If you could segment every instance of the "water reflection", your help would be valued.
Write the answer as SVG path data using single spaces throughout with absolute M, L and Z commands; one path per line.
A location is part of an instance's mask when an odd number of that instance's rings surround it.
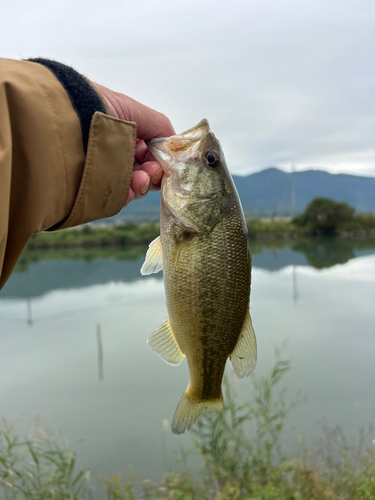
M 338 264 L 343 264 L 357 257 L 375 254 L 375 239 L 363 239 L 359 240 L 353 239 L 331 238 L 310 238 L 301 240 L 281 240 L 265 242 L 253 241 L 250 242 L 251 251 L 253 256 L 253 266 L 258 267 L 272 271 L 280 270 L 285 267 L 290 265 L 303 266 L 311 266 L 317 269 L 322 269 L 331 267 Z
M 42 250 L 25 251 L 12 275 L 4 288 L 0 293 L 0 297 L 22 297 L 27 298 L 40 296 L 52 290 L 84 287 L 97 284 L 103 284 L 112 281 L 122 281 L 131 282 L 141 278 L 140 269 L 147 247 L 143 246 L 135 246 L 118 249 L 114 248 L 72 249 L 56 250 L 52 249 Z M 160 279 L 163 275 L 157 275 Z
M 169 423 L 188 378 L 186 362 L 176 369 L 164 363 L 147 347 L 146 340 L 167 315 L 161 274 L 143 278 L 139 272 L 146 248 L 82 250 L 25 254 L 19 268 L 0 295 L 0 414 L 16 425 L 21 432 L 38 413 L 42 416 L 46 431 L 53 433 L 58 430 L 69 439 L 83 466 L 88 466 L 103 474 L 117 472 L 125 474 L 129 463 L 133 463 L 136 471 L 158 475 L 163 472 L 180 444 L 189 445 L 189 437 L 176 438 L 171 435 Z M 284 344 L 285 358 L 292 359 L 292 369 L 286 380 L 290 395 L 302 390 L 309 401 L 294 410 L 293 421 L 302 437 L 314 435 L 315 421 L 325 416 L 333 424 L 339 423 L 350 432 L 374 420 L 375 404 L 373 393 L 375 339 L 374 332 L 375 313 L 374 309 L 375 241 L 336 240 L 330 241 L 307 241 L 251 243 L 254 263 L 251 305 L 254 324 L 258 339 L 259 359 L 256 375 L 264 374 L 274 363 L 274 346 Z M 249 379 L 239 381 L 240 393 L 246 395 Z
M 132 246 L 121 248 L 90 248 L 70 249 L 58 250 L 54 249 L 25 251 L 20 260 L 15 271 L 6 285 L 0 293 L 0 298 L 11 297 L 27 298 L 27 320 L 31 326 L 33 321 L 30 298 L 40 296 L 52 290 L 58 289 L 75 288 L 115 281 L 130 282 L 141 279 L 140 270 L 147 248 L 143 246 Z M 250 242 L 253 259 L 253 268 L 258 268 L 270 271 L 279 271 L 288 266 L 293 266 L 293 278 L 294 300 L 297 300 L 297 282 L 296 270 L 297 266 L 311 266 L 317 269 L 322 269 L 345 263 L 360 256 L 375 254 L 375 239 L 356 240 L 348 239 L 317 239 L 312 239 L 287 241 L 283 240 L 264 242 L 254 241 Z M 152 276 L 157 279 L 162 279 L 162 272 Z
M 101 328 L 100 323 L 96 323 L 96 334 L 98 353 L 98 377 L 99 381 L 103 381 L 104 379 L 103 355 L 103 348 L 101 332 Z
M 293 246 L 293 250 L 304 255 L 309 265 L 317 269 L 322 269 L 331 267 L 338 264 L 344 264 L 353 259 L 359 256 L 366 255 L 370 255 L 374 253 L 375 244 L 375 240 L 355 240 L 335 239 L 329 240 L 309 239 L 311 240 L 302 241 Z

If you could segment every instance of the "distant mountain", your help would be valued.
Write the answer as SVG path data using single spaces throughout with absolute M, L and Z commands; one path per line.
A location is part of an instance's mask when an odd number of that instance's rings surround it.
M 364 177 L 344 174 L 331 174 L 325 171 L 309 170 L 295 173 L 296 197 L 296 212 L 301 214 L 312 199 L 318 196 L 346 202 L 353 206 L 358 212 L 375 212 L 375 178 Z M 281 215 L 291 215 L 291 200 L 292 174 L 275 168 L 269 168 L 245 177 L 232 176 L 237 188 L 241 199 L 245 214 L 262 216 Z M 158 219 L 159 215 L 160 197 L 160 192 L 151 192 L 143 199 L 132 203 L 112 219 L 143 220 Z
M 300 213 L 304 211 L 308 203 L 315 197 L 324 197 L 346 202 L 353 206 L 359 212 L 375 212 L 375 178 L 364 177 L 344 174 L 331 174 L 325 171 L 310 170 L 295 173 L 296 197 L 296 211 Z M 270 168 L 243 178 L 236 176 L 234 178 L 243 206 L 245 213 L 254 214 L 272 214 L 289 215 L 291 211 L 291 198 L 292 174 L 274 168 Z

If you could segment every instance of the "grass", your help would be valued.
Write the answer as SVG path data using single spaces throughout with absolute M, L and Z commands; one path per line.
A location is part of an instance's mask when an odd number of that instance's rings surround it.
M 88 225 L 81 228 L 50 232 L 43 232 L 35 234 L 31 237 L 27 247 L 28 249 L 67 248 L 81 247 L 86 248 L 97 246 L 102 247 L 112 246 L 119 247 L 127 245 L 147 245 L 160 234 L 160 228 L 158 224 L 140 224 L 128 223 L 123 225 L 111 227 L 99 227 Z
M 153 223 L 143 224 L 127 223 L 119 226 L 99 227 L 92 225 L 86 225 L 80 228 L 70 229 L 60 231 L 36 233 L 31 237 L 27 246 L 27 250 L 40 250 L 52 248 L 56 249 L 104 247 L 120 247 L 136 245 L 147 245 L 160 234 L 160 224 Z M 276 239 L 299 238 L 309 236 L 311 232 L 308 226 L 301 226 L 291 220 L 279 220 L 275 219 L 265 220 L 250 217 L 247 221 L 249 239 Z M 366 231 L 375 230 L 375 214 L 358 214 L 351 220 L 339 226 L 337 230 L 346 232 L 345 237 L 349 231 Z
M 348 221 L 344 224 L 340 224 L 340 229 L 353 230 L 371 230 L 375 228 L 375 215 L 373 214 L 361 213 L 354 216 L 352 220 Z
M 375 500 L 375 453 L 364 446 L 374 429 L 362 430 L 355 446 L 349 443 L 340 427 L 330 428 L 326 423 L 322 423 L 322 438 L 316 450 L 310 450 L 300 438 L 300 451 L 293 456 L 288 456 L 281 444 L 281 437 L 288 420 L 289 411 L 298 401 L 288 401 L 281 385 L 282 380 L 290 368 L 289 361 L 277 359 L 276 364 L 266 377 L 252 377 L 252 395 L 249 402 L 241 403 L 237 400 L 236 391 L 227 378 L 224 382 L 225 406 L 222 412 L 202 415 L 191 433 L 193 449 L 186 453 L 183 449 L 173 468 L 166 472 L 160 480 L 152 481 L 139 474 L 135 474 L 130 466 L 125 477 L 115 474 L 109 479 L 99 479 L 84 469 L 75 472 L 75 455 L 62 445 L 44 438 L 36 440 L 21 440 L 10 429 L 0 429 L 0 494 L 3 499 L 60 500 L 74 500 L 92 498 L 93 487 L 103 486 L 105 490 L 100 498 L 108 500 L 162 500 Z M 198 455 L 201 465 L 199 471 L 190 471 L 189 462 L 190 455 Z
M 250 245 L 252 256 L 259 254 L 266 249 L 275 251 L 290 248 L 297 255 L 303 255 L 311 266 L 320 269 L 338 264 L 342 264 L 354 258 L 356 251 L 371 251 L 375 249 L 375 239 L 331 238 L 318 238 L 279 239 L 251 240 Z M 17 272 L 23 272 L 28 270 L 29 266 L 42 260 L 84 260 L 88 262 L 94 259 L 105 259 L 112 258 L 120 260 L 135 260 L 146 255 L 147 245 L 134 245 L 123 246 L 102 246 L 63 248 L 26 249 L 21 256 L 15 270 Z
M 77 500 L 83 498 L 86 482 L 91 474 L 88 470 L 74 471 L 76 458 L 75 454 L 64 447 L 62 443 L 45 438 L 30 440 L 22 440 L 5 424 L 0 430 L 0 484 L 1 498 L 8 500 L 28 499 L 33 500 Z
M 282 220 L 274 219 L 264 220 L 256 218 L 247 219 L 248 234 L 250 239 L 255 238 L 255 239 L 261 235 L 266 236 L 280 236 L 285 237 L 296 234 L 301 235 L 307 234 L 306 228 L 302 228 L 295 226 L 291 220 L 287 220 L 283 219 Z
M 28 270 L 30 264 L 36 263 L 40 261 L 77 260 L 82 260 L 89 262 L 95 259 L 105 259 L 112 258 L 118 260 L 123 260 L 134 261 L 147 254 L 147 245 L 130 245 L 122 247 L 113 247 L 103 246 L 63 248 L 26 249 L 22 254 L 15 269 L 16 272 L 23 272 Z
M 292 238 L 309 236 L 313 233 L 312 229 L 307 223 L 303 225 L 298 222 L 299 217 L 293 220 L 277 219 L 262 220 L 255 218 L 249 218 L 247 221 L 247 225 L 250 239 L 275 238 Z M 338 224 L 337 230 L 339 234 L 354 231 L 368 231 L 375 230 L 375 214 L 359 213 L 349 220 Z

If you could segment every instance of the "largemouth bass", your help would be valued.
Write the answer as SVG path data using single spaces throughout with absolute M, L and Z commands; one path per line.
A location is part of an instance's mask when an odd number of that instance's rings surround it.
M 255 367 L 257 354 L 256 341 L 249 310 L 251 275 L 251 256 L 249 252 L 246 223 L 237 191 L 226 164 L 221 145 L 209 128 L 208 121 L 204 119 L 196 126 L 180 135 L 147 141 L 147 145 L 152 154 L 161 165 L 164 172 L 161 189 L 160 235 L 150 245 L 140 272 L 144 275 L 163 270 L 168 318 L 148 339 L 149 345 L 168 363 L 178 365 L 186 355 L 190 374 L 190 382 L 176 410 L 172 423 L 172 433 L 180 434 L 189 429 L 201 413 L 221 410 L 223 405 L 221 385 L 227 359 L 230 359 L 234 371 L 239 378 L 249 375 Z

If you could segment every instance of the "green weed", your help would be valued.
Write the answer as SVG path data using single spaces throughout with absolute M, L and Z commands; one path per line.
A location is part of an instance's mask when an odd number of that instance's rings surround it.
M 83 498 L 86 483 L 90 474 L 88 470 L 75 471 L 76 455 L 64 447 L 62 443 L 45 438 L 30 440 L 21 440 L 6 424 L 0 430 L 0 496 L 6 500 L 28 499 L 33 500 L 77 500 Z
M 98 492 L 104 485 L 105 491 L 100 498 L 113 500 L 375 500 L 375 453 L 366 447 L 374 430 L 371 426 L 366 430 L 361 430 L 356 444 L 350 443 L 339 426 L 331 427 L 325 422 L 321 423 L 322 437 L 315 450 L 307 446 L 301 438 L 296 438 L 300 444 L 300 452 L 291 457 L 282 449 L 281 438 L 286 426 L 290 410 L 300 400 L 289 401 L 281 385 L 290 367 L 289 361 L 277 358 L 275 365 L 267 376 L 251 378 L 251 394 L 245 398 L 251 402 L 240 403 L 235 385 L 226 377 L 223 384 L 225 404 L 222 412 L 201 415 L 191 432 L 193 448 L 186 453 L 183 448 L 171 471 L 166 472 L 160 480 L 152 481 L 139 474 L 135 474 L 130 466 L 125 477 L 115 474 L 110 479 L 103 479 L 93 476 Z M 23 441 L 4 425 L 0 430 L 0 498 L 7 500 L 81 500 L 92 497 L 87 486 L 90 474 L 87 469 L 75 471 L 75 454 L 69 451 L 62 443 L 44 438 Z M 200 458 L 201 465 L 199 470 L 189 468 L 189 459 L 192 454 Z

